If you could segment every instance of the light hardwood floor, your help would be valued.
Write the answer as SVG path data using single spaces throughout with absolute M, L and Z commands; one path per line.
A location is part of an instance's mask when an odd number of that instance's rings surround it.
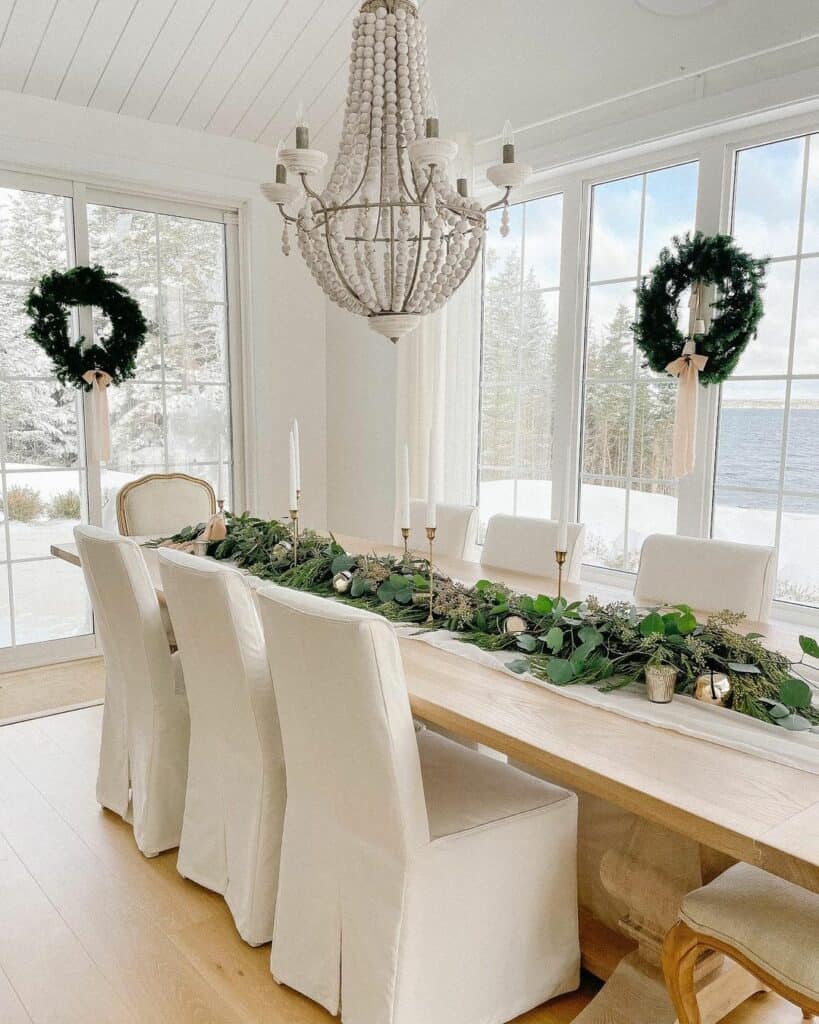
M 238 938 L 222 899 L 177 875 L 174 852 L 146 861 L 136 849 L 129 826 L 95 804 L 94 789 L 101 709 L 97 707 L 0 727 L 0 1023 L 5 1024 L 110 1024 L 327 1024 L 334 1019 L 301 996 L 274 983 L 268 969 L 269 947 L 251 949 Z M 586 978 L 581 990 L 522 1016 L 517 1024 L 567 1024 L 582 1010 L 597 988 L 593 979 Z M 725 1020 L 731 1024 L 786 1024 L 800 1015 L 771 995 L 748 1003 Z

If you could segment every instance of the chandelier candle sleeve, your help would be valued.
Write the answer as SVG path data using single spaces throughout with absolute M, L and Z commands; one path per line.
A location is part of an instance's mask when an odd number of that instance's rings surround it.
M 325 153 L 310 147 L 306 118 L 297 118 L 296 147 L 281 150 L 280 163 L 301 182 L 292 186 L 280 181 L 263 183 L 261 192 L 278 207 L 286 223 L 295 225 L 300 252 L 319 287 L 339 306 L 367 318 L 372 329 L 394 341 L 415 329 L 422 318 L 442 308 L 479 261 L 489 211 L 508 204 L 510 190 L 526 181 L 532 168 L 515 162 L 514 146 L 503 145 L 502 163 L 489 168 L 487 175 L 504 192 L 498 201 L 487 206 L 459 192 L 448 175 L 448 166 L 457 154 L 457 144 L 439 136 L 440 123 L 429 89 L 426 30 L 414 0 L 364 0 L 354 21 L 347 94 L 337 157 L 323 189 L 314 179 L 328 160 Z

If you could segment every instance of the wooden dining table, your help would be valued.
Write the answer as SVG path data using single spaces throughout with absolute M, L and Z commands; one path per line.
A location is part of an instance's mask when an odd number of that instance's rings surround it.
M 743 860 L 819 894 L 819 775 L 697 737 L 683 734 L 569 698 L 558 692 L 405 637 L 400 641 L 412 713 L 434 726 L 491 749 L 571 789 L 635 816 L 627 842 L 604 859 L 604 886 L 628 908 L 615 931 L 596 920 L 588 911 L 581 911 L 581 943 L 584 966 L 608 982 L 578 1019 L 578 1024 L 671 1024 L 676 1019 L 658 969 L 661 938 L 673 922 L 681 896 L 707 879 L 710 865 Z M 704 1022 L 717 1019 L 761 986 L 734 964 L 715 961 L 712 970 L 702 970 L 699 992 Z M 451 558 L 436 558 L 436 567 L 467 584 L 487 576 L 526 593 L 556 593 L 556 581 L 498 570 Z M 783 625 L 745 623 L 767 636 L 769 644 L 790 653 L 797 649 L 798 631 Z M 567 583 L 562 592 L 570 601 L 594 593 L 602 600 L 625 600 L 631 596 L 621 588 Z M 164 601 L 155 548 L 142 549 L 160 601 Z M 336 537 L 350 553 L 364 553 L 377 547 L 365 539 Z M 79 566 L 76 546 L 61 544 L 52 546 L 53 555 Z M 380 553 L 399 549 L 377 544 Z

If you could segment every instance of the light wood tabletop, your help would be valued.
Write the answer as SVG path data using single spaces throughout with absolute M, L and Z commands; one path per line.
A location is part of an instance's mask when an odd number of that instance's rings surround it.
M 637 815 L 745 862 L 754 864 L 819 893 L 819 776 L 704 740 L 686 736 L 570 699 L 560 694 L 406 638 L 401 645 L 413 713 L 431 722 L 529 764 L 570 787 L 602 797 Z M 555 592 L 554 581 L 491 570 L 473 563 L 440 558 L 435 563 L 454 577 L 470 583 L 486 575 L 527 593 Z M 594 590 L 602 600 L 629 598 L 623 589 L 568 585 L 563 591 L 571 600 Z M 797 633 L 781 626 L 760 628 L 777 647 L 793 648 Z M 147 565 L 160 597 L 161 589 L 155 548 L 143 548 Z M 79 566 L 75 545 L 53 545 L 52 554 Z M 373 547 L 367 541 L 339 537 L 350 552 L 363 552 Z

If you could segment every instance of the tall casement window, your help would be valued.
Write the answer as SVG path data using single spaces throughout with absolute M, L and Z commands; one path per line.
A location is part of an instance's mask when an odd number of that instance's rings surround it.
M 29 184 L 25 176 L 8 177 L 14 185 L 0 188 L 0 550 L 0 667 L 30 660 L 31 644 L 50 644 L 44 655 L 69 655 L 93 651 L 93 622 L 81 573 L 49 555 L 51 544 L 71 541 L 75 524 L 90 521 L 116 531 L 115 493 L 124 482 L 147 473 L 182 471 L 208 479 L 232 506 L 234 453 L 231 428 L 231 363 L 240 340 L 231 336 L 229 298 L 237 282 L 235 214 L 145 201 L 109 193 L 91 193 L 69 181 L 49 192 Z M 25 299 L 31 287 L 43 273 L 88 261 L 114 272 L 139 303 L 150 325 L 148 339 L 140 354 L 136 379 L 110 391 L 113 459 L 102 468 L 87 459 L 93 418 L 83 416 L 85 400 L 76 389 L 58 384 L 45 354 L 26 335 Z M 110 327 L 95 309 L 94 334 L 105 336 Z
M 82 426 L 82 403 L 77 391 L 59 384 L 43 351 L 26 337 L 25 299 L 36 280 L 51 269 L 65 270 L 72 262 L 71 201 L 61 196 L 13 188 L 0 188 L 0 447 L 0 497 L 2 501 L 0 547 L 0 648 L 85 634 L 91 631 L 91 616 L 82 577 L 68 565 L 50 558 L 50 544 L 73 540 L 72 527 L 87 518 L 86 473 Z
M 558 194 L 510 207 L 510 232 L 505 238 L 500 235 L 501 211 L 490 214 L 486 246 L 484 279 L 478 500 L 482 527 L 497 512 L 546 517 L 550 512 L 556 376 L 557 340 L 563 198 Z
M 636 314 L 636 285 L 652 268 L 661 249 L 674 235 L 694 228 L 697 194 L 698 163 L 692 162 L 599 184 L 592 188 L 588 274 L 587 278 L 580 501 L 580 518 L 587 526 L 585 561 L 593 565 L 635 571 L 643 538 L 652 532 L 677 532 L 677 485 L 670 477 L 671 438 L 674 415 L 676 386 L 670 378 L 657 375 L 644 367 L 630 328 Z M 681 303 L 681 314 L 688 314 L 685 302 Z
M 146 473 L 182 471 L 209 480 L 231 507 L 231 437 L 224 224 L 111 206 L 89 205 L 88 212 L 90 259 L 114 271 L 137 299 L 152 328 L 140 354 L 136 379 L 118 388 L 112 396 L 112 461 L 103 472 L 103 520 L 115 517 L 113 497 L 124 481 Z
M 731 379 L 722 386 L 713 510 L 713 536 L 744 542 L 774 546 L 778 549 L 778 599 L 819 607 L 819 134 L 741 150 L 736 157 L 733 232 L 739 244 L 755 254 L 771 256 L 764 295 L 765 313 L 757 339 L 750 343 Z

